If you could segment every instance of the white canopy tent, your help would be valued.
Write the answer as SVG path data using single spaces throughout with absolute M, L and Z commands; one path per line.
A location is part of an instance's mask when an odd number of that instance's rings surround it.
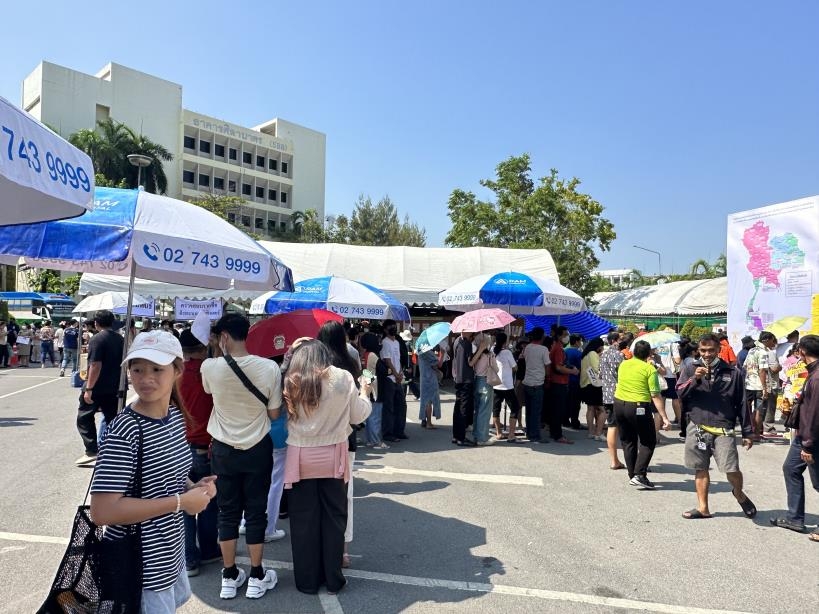
M 430 248 L 355 246 L 336 244 L 313 244 L 270 242 L 261 241 L 261 245 L 274 253 L 292 270 L 294 281 L 332 275 L 364 282 L 382 290 L 409 304 L 436 304 L 440 292 L 467 278 L 478 275 L 514 271 L 560 282 L 553 259 L 547 250 L 539 249 L 459 248 Z M 263 293 L 232 290 L 218 291 L 159 283 L 136 279 L 135 292 L 147 297 L 168 299 L 177 298 L 211 298 L 220 297 L 226 300 L 254 299 Z M 79 293 L 83 295 L 124 289 L 122 278 L 86 273 L 82 278 Z
M 674 282 L 650 286 L 643 286 L 617 292 L 597 293 L 592 300 L 597 304 L 592 310 L 602 315 L 641 315 L 645 316 L 660 315 L 702 315 L 727 313 L 728 291 L 727 276 L 713 279 Z

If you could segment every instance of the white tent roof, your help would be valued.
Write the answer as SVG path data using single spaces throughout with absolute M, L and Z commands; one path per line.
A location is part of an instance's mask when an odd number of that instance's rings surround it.
M 599 293 L 592 299 L 599 304 L 593 309 L 598 313 L 609 315 L 701 315 L 727 312 L 727 276 L 713 279 L 682 281 L 650 286 L 644 286 L 612 293 Z
M 292 269 L 294 281 L 333 275 L 370 284 L 391 294 L 403 302 L 411 304 L 436 304 L 440 292 L 470 277 L 507 271 L 516 271 L 560 282 L 552 256 L 544 249 L 508 249 L 479 247 L 463 248 L 435 248 L 356 246 L 336 244 L 310 244 L 260 241 L 262 245 Z
M 337 244 L 309 244 L 260 241 L 262 245 L 292 269 L 294 281 L 333 275 L 370 284 L 391 294 L 403 302 L 411 304 L 436 304 L 440 292 L 466 279 L 477 275 L 513 271 L 534 275 L 559 282 L 557 270 L 549 251 L 542 249 L 510 249 L 475 247 L 469 248 L 432 248 L 353 246 Z M 146 297 L 167 299 L 180 298 L 223 298 L 227 300 L 252 299 L 263 293 L 232 290 L 218 291 L 136 279 L 134 291 Z M 128 278 L 84 273 L 81 280 L 79 294 L 83 295 L 100 293 L 106 291 L 128 291 Z

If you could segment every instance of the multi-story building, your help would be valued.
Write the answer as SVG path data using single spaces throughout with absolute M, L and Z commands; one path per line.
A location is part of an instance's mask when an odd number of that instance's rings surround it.
M 43 61 L 22 83 L 22 108 L 66 137 L 81 129 L 93 129 L 98 121 L 110 118 L 125 124 L 136 132 L 165 147 L 174 156 L 172 161 L 163 163 L 168 182 L 167 195 L 188 200 L 208 194 L 240 197 L 245 202 L 232 216 L 236 224 L 250 231 L 268 236 L 289 229 L 293 212 L 314 209 L 324 218 L 326 135 L 278 118 L 252 128 L 244 127 L 188 110 L 182 107 L 182 86 L 111 62 L 94 76 Z

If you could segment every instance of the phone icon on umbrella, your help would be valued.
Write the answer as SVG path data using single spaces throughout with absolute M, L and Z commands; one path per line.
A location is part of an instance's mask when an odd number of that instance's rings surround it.
M 159 249 L 158 245 L 154 243 L 150 244 L 151 245 L 145 244 L 143 246 L 143 250 L 145 254 L 149 259 L 153 261 L 157 261 L 159 257 L 158 258 Z

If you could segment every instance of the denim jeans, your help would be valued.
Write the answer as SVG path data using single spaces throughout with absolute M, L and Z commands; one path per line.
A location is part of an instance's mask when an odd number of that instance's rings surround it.
M 374 402 L 373 401 L 371 414 L 370 414 L 365 423 L 365 431 L 367 444 L 374 445 L 381 443 L 382 439 L 381 434 L 382 408 L 382 403 Z
M 56 363 L 54 351 L 54 344 L 52 340 L 46 341 L 41 341 L 41 359 L 43 366 L 46 361 L 46 356 L 50 359 L 52 366 L 56 366 Z
M 191 598 L 191 590 L 186 571 L 182 570 L 175 582 L 170 588 L 160 591 L 155 591 L 148 589 L 143 589 L 142 595 L 141 614 L 172 614 Z
M 783 464 L 783 472 L 787 494 L 788 520 L 803 524 L 805 519 L 805 496 L 804 473 L 807 468 L 814 489 L 819 493 L 819 470 L 816 463 L 809 465 L 801 459 L 802 439 L 798 435 L 794 435 L 785 460 Z M 815 458 L 819 450 L 819 446 L 815 446 L 812 452 Z
M 543 403 L 544 389 L 542 385 L 534 386 L 524 385 L 526 425 L 526 432 L 527 438 L 531 441 L 541 441 L 541 412 Z
M 221 551 L 217 542 L 217 524 L 218 508 L 216 498 L 212 498 L 206 509 L 195 516 L 184 513 L 185 539 L 185 556 L 187 565 L 194 567 L 199 565 L 201 561 L 221 556 Z M 207 453 L 191 448 L 191 454 L 193 463 L 189 475 L 190 480 L 195 483 L 205 477 L 212 475 L 210 463 Z
M 70 361 L 72 365 L 71 373 L 78 371 L 78 353 L 77 349 L 71 348 L 64 348 L 64 350 L 61 365 L 61 370 L 65 370 Z
M 265 535 L 272 535 L 277 529 L 277 523 L 279 518 L 280 508 L 284 484 L 284 473 L 287 451 L 286 447 L 282 448 L 274 448 L 273 453 L 273 466 L 271 474 L 271 486 L 268 494 L 267 509 L 267 525 Z
M 477 376 L 474 381 L 475 401 L 475 417 L 473 429 L 473 434 L 476 442 L 486 442 L 489 438 L 489 426 L 493 401 L 493 388 L 487 384 L 486 377 L 482 376 Z

